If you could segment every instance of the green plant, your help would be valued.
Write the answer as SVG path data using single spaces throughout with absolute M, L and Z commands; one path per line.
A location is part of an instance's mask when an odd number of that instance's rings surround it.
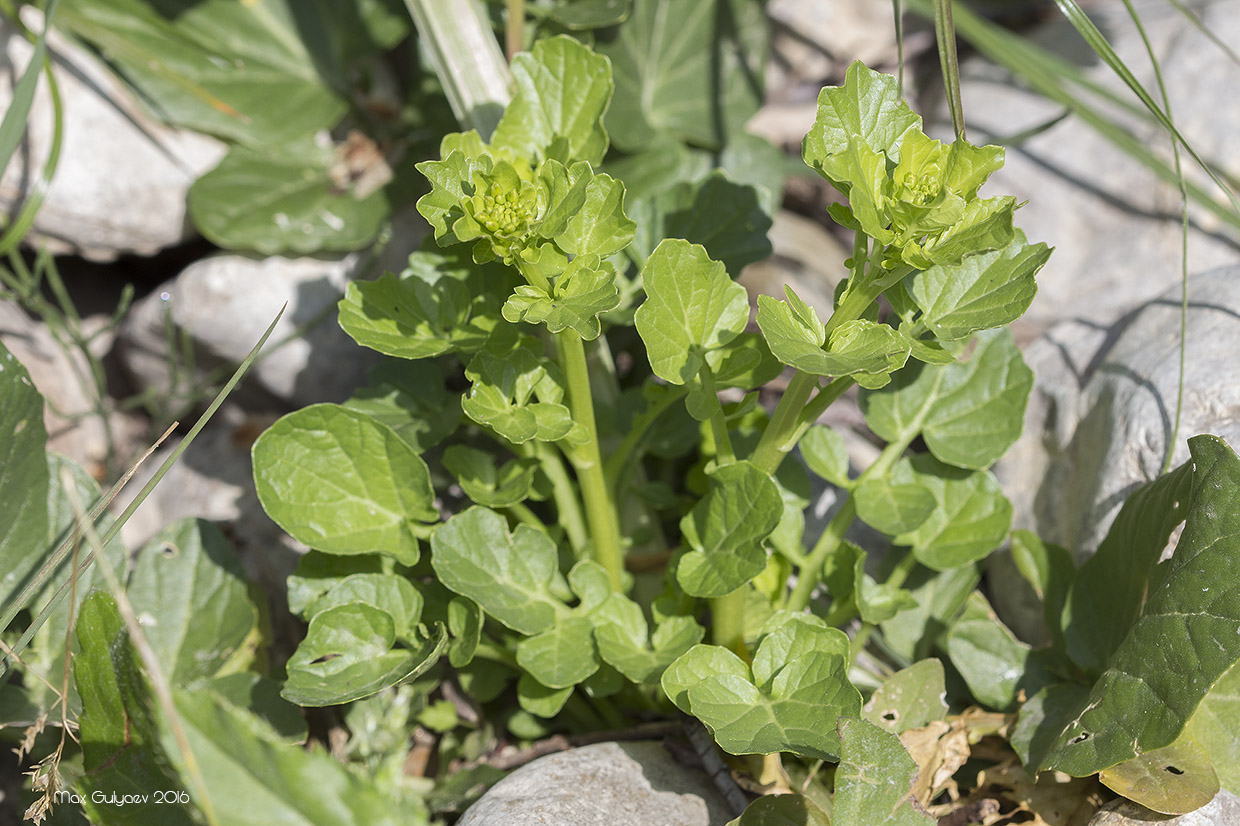
M 1187 811 L 1238 784 L 1234 704 L 1240 656 L 1240 588 L 1225 575 L 1240 551 L 1230 520 L 1240 483 L 1240 459 L 1217 438 L 1191 439 L 1192 461 L 1132 494 L 1098 553 L 1077 570 L 1071 553 L 1010 529 L 1011 508 L 987 469 L 1019 435 L 1032 377 L 1004 328 L 1027 308 L 1050 250 L 1013 228 L 1014 199 L 978 195 L 1003 150 L 928 140 L 891 79 L 855 63 L 842 87 L 824 89 L 803 156 L 847 198 L 830 215 L 856 235 L 848 273 L 826 321 L 789 289 L 785 301 L 759 298 L 754 332 L 746 292 L 730 278 L 763 244 L 759 194 L 717 173 L 650 194 L 638 211 L 626 195 L 649 177 L 650 151 L 609 162 L 604 121 L 612 93 L 609 61 L 571 39 L 554 36 L 514 60 L 517 93 L 492 135 L 450 134 L 423 170 L 432 188 L 418 203 L 435 234 L 401 274 L 351 286 L 340 307 L 340 325 L 359 342 L 390 357 L 345 405 L 315 405 L 283 417 L 254 444 L 255 486 L 270 516 L 312 549 L 289 581 L 288 604 L 308 625 L 279 682 L 267 668 L 264 628 L 223 538 L 200 522 L 172 527 L 102 594 L 78 592 L 80 618 L 60 624 L 39 655 L 63 664 L 62 729 L 82 731 L 81 758 L 51 746 L 60 770 L 39 769 L 40 790 L 73 787 L 94 822 L 421 823 L 444 820 L 500 773 L 486 760 L 495 740 L 531 741 L 552 733 L 647 732 L 638 722 L 692 715 L 767 789 L 800 793 L 759 797 L 736 823 L 911 824 L 996 796 L 1032 808 L 1036 771 L 1056 769 L 1035 783 L 1062 809 L 1091 810 L 1101 783 L 1161 811 Z M 52 494 L 20 484 L 38 461 L 37 398 L 10 361 L 0 371 L 0 425 L 23 455 L 0 465 L 0 511 L 23 535 L 78 526 L 97 555 L 115 532 L 95 536 L 79 497 L 65 492 L 54 517 L 28 503 Z M 1000 624 L 978 584 L 982 559 L 1005 541 L 1043 606 L 1048 645 L 1034 649 Z M 853 473 L 843 435 L 815 422 L 855 384 L 868 426 L 885 445 L 875 462 Z M 805 536 L 811 472 L 840 490 L 833 516 L 818 536 Z M 297 705 L 331 730 L 335 755 L 294 747 L 307 733 Z M 429 742 L 440 766 L 433 784 L 402 770 Z M 891 539 L 891 548 L 863 548 L 845 538 L 858 520 Z M 773 413 L 759 405 L 759 389 L 790 368 L 792 377 Z M 165 794 L 121 807 L 92 799 L 92 792 Z M 5 537 L 0 549 L 32 570 L 37 557 Z M 959 771 L 970 754 L 985 769 L 971 787 Z M 14 697 L 39 710 L 29 680 Z M 26 754 L 41 746 L 37 721 Z

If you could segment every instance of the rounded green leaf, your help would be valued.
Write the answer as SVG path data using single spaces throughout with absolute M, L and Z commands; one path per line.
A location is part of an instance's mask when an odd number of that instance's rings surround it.
M 350 283 L 339 305 L 339 323 L 342 329 L 359 344 L 390 356 L 408 359 L 423 359 L 455 351 L 474 352 L 484 345 L 496 322 L 486 316 L 474 317 L 477 302 L 472 300 L 466 283 L 453 277 L 442 277 L 432 282 L 415 275 L 403 278 L 387 273 L 375 281 Z
M 364 414 L 333 404 L 318 404 L 284 416 L 258 438 L 252 450 L 257 495 L 268 515 L 294 538 L 321 551 L 340 554 L 384 553 L 410 565 L 418 559 L 418 542 L 410 526 L 416 522 L 432 522 L 438 519 L 428 468 L 407 443 L 386 426 Z
M 662 242 L 649 257 L 641 274 L 648 298 L 636 312 L 635 323 L 646 347 L 651 366 L 656 375 L 674 384 L 686 384 L 697 376 L 707 352 L 725 345 L 742 332 L 748 320 L 749 307 L 746 289 L 732 281 L 721 263 L 711 260 L 703 247 L 678 239 L 667 239 Z
M 964 471 L 943 464 L 925 453 L 911 460 L 916 482 L 931 492 L 937 505 L 929 516 L 918 528 L 895 537 L 896 543 L 911 545 L 917 560 L 928 567 L 938 570 L 959 567 L 983 558 L 1002 543 L 1008 535 L 1012 518 L 1012 506 L 1004 495 L 997 481 L 989 471 Z

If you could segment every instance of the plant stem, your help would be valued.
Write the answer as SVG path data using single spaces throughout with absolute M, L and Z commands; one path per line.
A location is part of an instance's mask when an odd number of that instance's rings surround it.
M 570 407 L 574 421 L 585 429 L 587 441 L 573 450 L 574 462 L 581 488 L 596 559 L 608 572 L 614 591 L 623 591 L 623 549 L 615 504 L 604 474 L 593 402 L 583 341 L 574 331 L 567 329 L 555 335 L 561 363 L 566 375 Z
M 536 442 L 531 452 L 540 462 L 542 468 L 552 486 L 552 494 L 555 501 L 558 518 L 578 558 L 583 556 L 589 539 L 581 504 L 568 473 L 558 454 L 548 444 Z
M 704 365 L 699 375 L 703 387 L 703 391 L 713 399 L 712 411 L 709 421 L 715 446 L 717 464 L 722 465 L 731 463 L 735 461 L 735 455 L 723 409 L 716 392 L 711 371 L 708 366 Z
M 714 644 L 728 648 L 747 662 L 751 659 L 746 648 L 744 638 L 745 611 L 744 590 L 743 587 L 727 595 L 710 599 L 712 639 Z
M 788 599 L 787 609 L 796 612 L 803 611 L 808 605 L 813 592 L 821 580 L 823 566 L 827 560 L 839 547 L 847 530 L 856 517 L 855 501 L 850 495 L 844 502 L 841 508 L 828 524 L 809 555 L 806 564 L 798 572 L 798 581 Z
M 505 34 L 506 55 L 510 64 L 516 54 L 521 51 L 524 45 L 525 0 L 506 0 L 507 17 L 506 21 Z
M 795 440 L 790 441 L 798 426 L 801 414 L 818 382 L 818 377 L 798 371 L 786 389 L 756 447 L 750 461 L 766 473 L 773 474 L 778 468 L 784 457 L 795 445 Z

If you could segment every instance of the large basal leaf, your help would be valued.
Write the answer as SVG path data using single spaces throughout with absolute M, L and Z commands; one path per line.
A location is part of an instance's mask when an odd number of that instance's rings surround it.
M 837 722 L 841 745 L 840 764 L 836 772 L 831 823 L 835 826 L 932 826 L 936 820 L 925 812 L 912 796 L 912 787 L 917 774 L 917 765 L 904 748 L 897 736 L 867 721 L 853 717 L 843 717 Z
M 642 272 L 647 299 L 636 312 L 635 325 L 645 344 L 652 369 L 660 378 L 675 384 L 685 384 L 697 377 L 709 353 L 727 344 L 743 331 L 748 319 L 749 307 L 745 289 L 730 279 L 723 265 L 709 258 L 704 248 L 679 239 L 669 239 L 662 242 L 647 260 Z
M 43 419 L 43 399 L 34 387 L 25 367 L 0 343 L 0 525 L 6 526 L 0 532 L 0 605 L 6 605 L 48 552 L 48 467 L 45 451 L 47 437 Z
M 280 143 L 334 126 L 345 112 L 343 67 L 329 65 L 330 52 L 322 45 L 348 35 L 351 21 L 344 16 L 323 13 L 331 8 L 294 0 L 257 0 L 243 4 L 229 0 L 173 0 L 159 4 L 134 0 L 70 0 L 62 5 L 56 22 L 97 46 L 149 100 L 160 117 L 174 124 L 252 145 Z
M 779 490 L 772 478 L 749 462 L 742 461 L 719 467 L 710 472 L 711 486 L 707 494 L 681 522 L 681 530 L 689 550 L 680 560 L 676 573 L 677 582 L 691 596 L 716 597 L 732 593 L 766 568 L 767 558 L 762 542 L 777 525 L 783 512 L 783 505 Z
M 96 591 L 84 603 L 76 625 L 78 652 L 73 660 L 74 679 L 83 707 L 78 720 L 84 772 L 76 787 L 88 815 L 97 823 L 140 826 L 156 822 L 179 826 L 196 823 L 189 810 L 176 802 L 177 792 L 183 788 L 161 752 L 151 697 L 136 654 L 111 595 Z M 108 804 L 113 794 L 120 799 L 132 794 L 137 798 L 125 805 Z M 169 792 L 173 802 L 155 801 L 152 794 L 156 791 Z
M 1200 435 L 1189 440 L 1193 483 L 1184 508 L 1186 519 L 1177 547 L 1165 569 L 1150 583 L 1149 595 L 1140 615 L 1091 690 L 1087 701 L 1062 729 L 1042 766 L 1078 776 L 1088 775 L 1175 741 L 1214 683 L 1240 659 L 1240 581 L 1234 575 L 1235 560 L 1240 557 L 1240 536 L 1235 527 L 1234 505 L 1240 498 L 1240 459 L 1220 438 Z
M 1099 781 L 1111 790 L 1156 812 L 1171 815 L 1187 814 L 1208 804 L 1220 790 L 1220 782 L 1207 750 L 1191 736 L 1187 734 L 1170 745 L 1143 754 L 1099 772 Z
M 198 806 L 210 805 L 220 822 L 236 826 L 268 826 L 272 824 L 314 824 L 318 826 L 426 826 L 428 820 L 423 806 L 410 795 L 398 801 L 361 773 L 354 773 L 320 748 L 311 750 L 285 744 L 277 733 L 252 713 L 222 701 L 210 691 L 177 691 L 174 702 L 197 770 L 205 784 L 209 801 L 198 797 L 199 789 L 187 782 Z M 160 731 L 169 753 L 178 756 L 177 765 L 184 777 L 190 776 L 180 757 L 174 732 L 165 723 Z M 161 806 L 147 823 L 165 823 Z
M 719 646 L 696 645 L 669 666 L 660 681 L 666 695 L 682 710 L 700 719 L 712 732 L 719 746 L 731 754 L 763 754 L 786 751 L 805 756 L 835 761 L 839 754 L 839 740 L 831 724 L 835 718 L 860 714 L 860 695 L 846 677 L 849 660 L 847 636 L 836 629 L 828 628 L 820 620 L 807 616 L 777 616 L 766 626 L 751 667 L 732 652 Z
M 397 628 L 392 615 L 383 609 L 360 602 L 350 602 L 320 611 L 312 617 L 305 637 L 287 663 L 288 678 L 281 693 L 284 698 L 299 705 L 313 707 L 342 704 L 375 694 L 379 691 L 415 678 L 434 665 L 447 647 L 447 632 L 442 626 L 437 626 L 424 638 L 407 641 L 415 647 L 397 646 L 397 633 L 409 633 Z
M 531 53 L 522 53 L 513 59 L 511 67 L 515 85 L 515 93 L 492 137 L 492 146 L 512 149 L 519 156 L 542 159 L 552 155 L 562 161 L 583 160 L 598 165 L 606 151 L 609 139 L 601 121 L 611 98 L 613 85 L 608 60 L 572 38 L 560 36 L 536 42 Z
M 418 557 L 418 542 L 411 528 L 412 523 L 438 521 L 428 468 L 407 443 L 386 426 L 363 414 L 335 404 L 317 404 L 284 416 L 258 438 L 252 452 L 257 494 L 269 516 L 293 537 L 318 550 L 340 554 L 385 553 L 411 565 Z
M 196 180 L 189 190 L 188 208 L 195 225 L 204 236 L 221 247 L 256 251 L 268 255 L 357 250 L 373 241 L 390 214 L 389 202 L 382 190 L 362 195 L 349 189 L 340 190 L 332 181 L 331 168 L 339 160 L 333 147 L 308 138 L 288 144 L 256 149 L 235 145 L 217 167 Z
M 921 320 L 930 331 L 942 340 L 961 340 L 980 330 L 1000 327 L 1018 319 L 1028 308 L 1038 290 L 1034 277 L 1048 259 L 1052 250 L 1044 244 L 1027 244 L 1020 239 L 1001 250 L 970 256 L 954 266 L 934 266 L 913 276 L 910 286 L 910 293 L 923 313 Z
M 762 96 L 762 68 L 766 55 L 767 24 L 761 6 L 741 0 L 648 0 L 636 3 L 628 20 L 620 26 L 614 40 L 598 43 L 598 51 L 611 59 L 617 92 L 605 122 L 616 146 L 627 151 L 641 150 L 666 133 L 701 145 L 718 147 L 756 111 Z
M 1062 614 L 1063 631 L 1067 653 L 1076 664 L 1095 677 L 1102 673 L 1140 615 L 1159 559 L 1174 529 L 1184 521 L 1190 501 L 1195 470 L 1191 461 L 1171 472 L 1134 490 L 1124 503 L 1094 555 L 1083 562 L 1070 586 Z
M 1222 787 L 1233 794 L 1240 794 L 1240 667 L 1233 666 L 1212 688 L 1190 720 L 1188 731 L 1207 751 L 1216 770 Z
M 247 656 L 241 649 L 258 628 L 258 612 L 248 595 L 244 571 L 234 550 L 217 526 L 204 520 L 189 519 L 172 524 L 144 546 L 137 554 L 127 590 L 136 615 L 144 624 L 144 632 L 172 684 L 182 686 L 215 676 L 236 655 Z
M 1015 442 L 1023 428 L 1025 408 L 1034 380 L 1008 330 L 978 334 L 976 349 L 967 362 L 935 366 L 918 363 L 911 364 L 880 391 L 862 392 L 860 403 L 870 429 L 889 442 L 906 441 L 921 432 L 928 448 L 939 460 L 958 467 L 981 469 L 989 467 Z

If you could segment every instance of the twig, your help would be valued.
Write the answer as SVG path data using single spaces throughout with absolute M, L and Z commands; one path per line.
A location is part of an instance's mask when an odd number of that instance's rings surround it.
M 701 723 L 695 718 L 686 715 L 681 718 L 680 727 L 692 746 L 701 764 L 735 816 L 741 815 L 750 803 L 744 793 L 734 780 L 728 767 L 719 755 L 713 738 Z

